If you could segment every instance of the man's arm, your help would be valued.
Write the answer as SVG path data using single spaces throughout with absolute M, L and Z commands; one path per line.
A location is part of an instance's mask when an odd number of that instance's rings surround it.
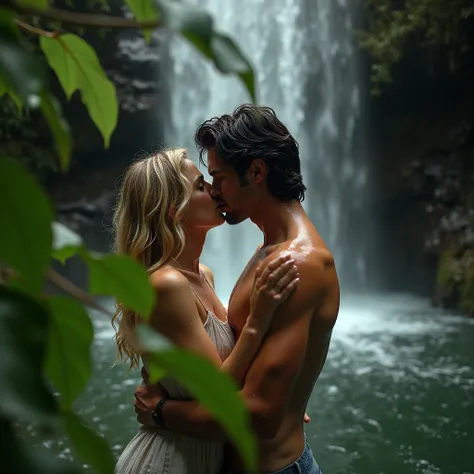
M 297 262 L 300 275 L 300 284 L 295 292 L 286 303 L 281 306 L 274 318 L 271 330 L 265 339 L 247 375 L 241 394 L 250 413 L 253 427 L 260 438 L 273 438 L 278 431 L 286 412 L 294 384 L 301 370 L 305 357 L 308 335 L 311 323 L 321 326 L 321 333 L 329 335 L 329 329 L 333 322 L 317 318 L 313 321 L 313 313 L 324 297 L 327 284 L 326 270 L 322 264 L 307 262 Z M 214 440 L 227 440 L 226 435 L 221 427 L 199 403 L 194 401 L 187 402 L 169 400 L 163 408 L 162 417 L 164 425 L 172 431 Z

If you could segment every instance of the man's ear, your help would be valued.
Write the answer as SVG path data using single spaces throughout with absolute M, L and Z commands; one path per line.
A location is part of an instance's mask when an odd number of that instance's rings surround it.
M 250 166 L 248 175 L 250 180 L 257 184 L 261 183 L 264 180 L 267 170 L 266 162 L 262 159 L 256 159 L 252 161 Z

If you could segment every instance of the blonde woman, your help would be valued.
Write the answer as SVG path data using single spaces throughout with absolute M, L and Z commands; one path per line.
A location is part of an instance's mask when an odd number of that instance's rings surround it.
M 275 310 L 295 289 L 298 279 L 293 260 L 288 256 L 273 260 L 266 268 L 262 268 L 256 281 L 252 295 L 248 320 L 237 343 L 228 322 L 225 309 L 215 293 L 211 270 L 199 262 L 208 231 L 224 223 L 224 219 L 210 193 L 210 186 L 182 148 L 163 151 L 133 163 L 125 173 L 114 218 L 117 252 L 130 255 L 146 268 L 157 296 L 157 304 L 151 319 L 153 327 L 177 345 L 207 358 L 234 378 L 240 387 L 269 327 Z M 120 456 L 116 468 L 116 474 L 217 474 L 223 466 L 223 443 L 200 439 L 164 430 L 142 427 Z M 119 356 L 129 358 L 131 367 L 139 367 L 141 358 L 127 336 L 133 332 L 138 316 L 119 305 L 114 320 Z M 190 395 L 172 377 L 161 380 L 161 385 L 172 399 L 189 399 Z

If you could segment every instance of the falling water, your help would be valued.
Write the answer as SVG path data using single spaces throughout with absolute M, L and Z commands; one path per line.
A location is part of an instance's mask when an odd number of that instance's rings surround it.
M 359 87 L 357 49 L 355 45 L 354 27 L 357 10 L 353 3 L 346 0 L 238 0 L 192 0 L 213 14 L 220 29 L 231 35 L 256 67 L 258 102 L 273 108 L 299 142 L 304 181 L 308 189 L 304 207 L 335 256 L 339 273 L 350 283 L 363 281 L 366 270 L 365 235 L 359 231 L 368 232 L 361 215 L 366 205 L 367 183 L 367 162 L 361 144 L 361 95 Z M 188 146 L 194 161 L 197 157 L 193 138 L 197 126 L 208 118 L 232 111 L 236 106 L 251 99 L 237 78 L 221 75 L 181 37 L 171 39 L 169 73 L 170 116 L 165 134 L 168 146 Z M 211 266 L 215 273 L 218 292 L 225 300 L 249 257 L 262 240 L 261 234 L 250 221 L 234 227 L 225 225 L 209 234 L 202 261 Z

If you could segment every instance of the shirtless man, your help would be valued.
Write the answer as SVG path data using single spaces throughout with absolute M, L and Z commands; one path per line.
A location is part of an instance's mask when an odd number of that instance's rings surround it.
M 196 133 L 196 142 L 200 151 L 201 161 L 206 153 L 208 170 L 213 179 L 211 194 L 219 204 L 227 222 L 232 225 L 250 218 L 264 233 L 264 242 L 251 259 L 234 287 L 228 306 L 229 321 L 238 339 L 249 312 L 249 300 L 255 277 L 261 265 L 289 251 L 296 263 L 300 277 L 298 287 L 286 302 L 277 310 L 270 329 L 246 377 L 241 394 L 251 415 L 252 424 L 259 441 L 259 467 L 261 472 L 316 474 L 320 472 L 304 434 L 303 418 L 308 400 L 325 362 L 329 347 L 332 330 L 338 315 L 340 298 L 339 285 L 333 258 L 331 254 L 301 205 L 306 189 L 302 181 L 298 148 L 296 141 L 270 108 L 244 105 L 237 108 L 232 114 L 211 119 L 200 126 Z M 162 408 L 161 419 L 167 429 L 198 437 L 219 440 L 228 439 L 221 427 L 198 402 L 168 400 Z M 159 395 L 153 396 L 150 388 L 142 387 L 136 390 L 136 410 L 140 423 L 151 423 L 151 413 L 159 400 Z M 232 461 L 231 472 L 243 472 L 236 456 Z

